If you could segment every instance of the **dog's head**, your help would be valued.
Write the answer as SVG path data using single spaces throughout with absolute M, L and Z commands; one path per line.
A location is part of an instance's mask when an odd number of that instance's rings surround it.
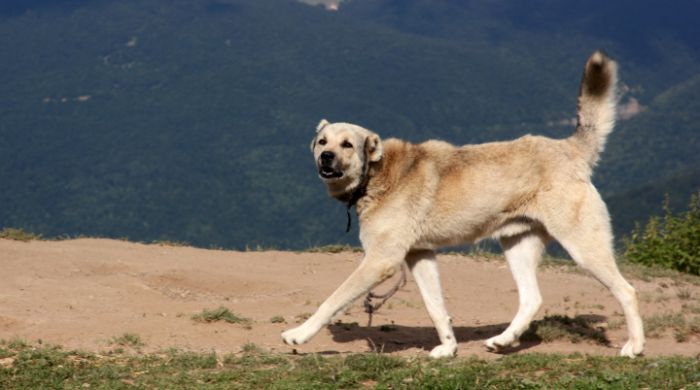
M 319 176 L 327 185 L 332 195 L 347 192 L 352 190 L 360 185 L 369 163 L 381 161 L 382 155 L 382 148 L 381 141 L 378 135 L 359 126 L 347 123 L 330 123 L 324 119 L 318 124 L 315 136 L 311 142 L 311 146 Z

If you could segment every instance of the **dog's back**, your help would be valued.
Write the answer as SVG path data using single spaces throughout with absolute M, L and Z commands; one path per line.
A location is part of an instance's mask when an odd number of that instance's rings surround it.
M 363 220 L 375 220 L 373 211 L 383 208 L 367 207 L 372 202 L 399 203 L 416 226 L 407 230 L 422 232 L 415 245 L 419 247 L 431 247 L 475 241 L 487 237 L 514 233 L 527 226 L 531 228 L 543 218 L 543 208 L 549 207 L 549 198 L 565 203 L 577 204 L 581 186 L 588 187 L 593 168 L 614 124 L 615 104 L 616 64 L 598 51 L 587 61 L 579 93 L 578 126 L 572 137 L 559 140 L 538 136 L 528 135 L 515 140 L 457 147 L 441 141 L 429 141 L 416 145 L 394 139 L 384 140 L 383 162 L 372 174 L 372 186 L 368 190 L 371 196 L 359 205 Z M 380 219 L 391 224 L 392 216 L 386 215 Z

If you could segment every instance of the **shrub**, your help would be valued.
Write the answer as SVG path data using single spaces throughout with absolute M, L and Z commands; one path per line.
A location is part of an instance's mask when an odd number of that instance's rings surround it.
M 659 266 L 697 275 L 700 275 L 700 191 L 691 197 L 688 211 L 675 215 L 671 212 L 667 198 L 664 203 L 664 217 L 651 217 L 644 229 L 637 225 L 630 238 L 625 240 L 626 248 L 625 255 L 626 259 L 632 262 L 652 266 Z

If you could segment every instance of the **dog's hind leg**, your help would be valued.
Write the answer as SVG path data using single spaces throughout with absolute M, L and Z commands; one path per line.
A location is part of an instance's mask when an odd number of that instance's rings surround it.
M 360 265 L 320 306 L 314 314 L 301 325 L 282 333 L 282 338 L 285 343 L 292 345 L 305 343 L 323 327 L 331 321 L 333 316 L 362 295 L 367 293 L 370 289 L 392 276 L 404 260 L 406 253 L 389 246 L 389 249 L 378 251 L 369 250 Z
M 530 232 L 505 238 L 500 240 L 508 263 L 519 292 L 519 307 L 517 313 L 506 330 L 499 335 L 489 338 L 485 343 L 488 349 L 494 351 L 517 344 L 519 338 L 528 328 L 533 318 L 541 306 L 542 298 L 539 290 L 536 272 L 545 244 L 545 236 L 534 232 Z
M 434 358 L 451 357 L 455 355 L 457 347 L 457 343 L 453 331 L 450 318 L 447 311 L 444 303 L 436 258 L 434 251 L 412 251 L 406 256 L 406 261 L 411 271 L 418 286 L 428 313 L 432 320 L 436 328 L 441 344 L 430 351 L 430 356 Z
M 613 253 L 611 228 L 606 207 L 596 190 L 591 185 L 584 198 L 579 215 L 578 222 L 570 225 L 548 228 L 552 236 L 560 242 L 577 264 L 592 273 L 593 276 L 609 289 L 621 306 L 625 315 L 629 335 L 629 339 L 620 351 L 622 356 L 634 357 L 643 351 L 645 340 L 642 320 L 639 314 L 638 303 L 635 289 L 626 281 L 619 271 Z

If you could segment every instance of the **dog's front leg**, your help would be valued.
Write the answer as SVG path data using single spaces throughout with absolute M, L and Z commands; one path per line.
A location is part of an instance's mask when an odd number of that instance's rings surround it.
M 435 252 L 434 251 L 414 251 L 409 253 L 405 259 L 412 272 L 415 280 L 418 286 L 427 310 L 436 328 L 441 344 L 436 347 L 430 352 L 430 356 L 434 358 L 452 357 L 456 354 L 457 348 L 457 343 L 453 331 L 451 321 L 444 303 Z
M 379 253 L 374 254 L 369 250 L 360 265 L 318 309 L 311 317 L 300 326 L 282 333 L 282 338 L 285 343 L 292 345 L 305 343 L 312 337 L 324 326 L 331 322 L 332 317 L 376 285 L 389 278 L 396 272 L 404 258 L 405 252 L 392 255 L 383 255 Z

